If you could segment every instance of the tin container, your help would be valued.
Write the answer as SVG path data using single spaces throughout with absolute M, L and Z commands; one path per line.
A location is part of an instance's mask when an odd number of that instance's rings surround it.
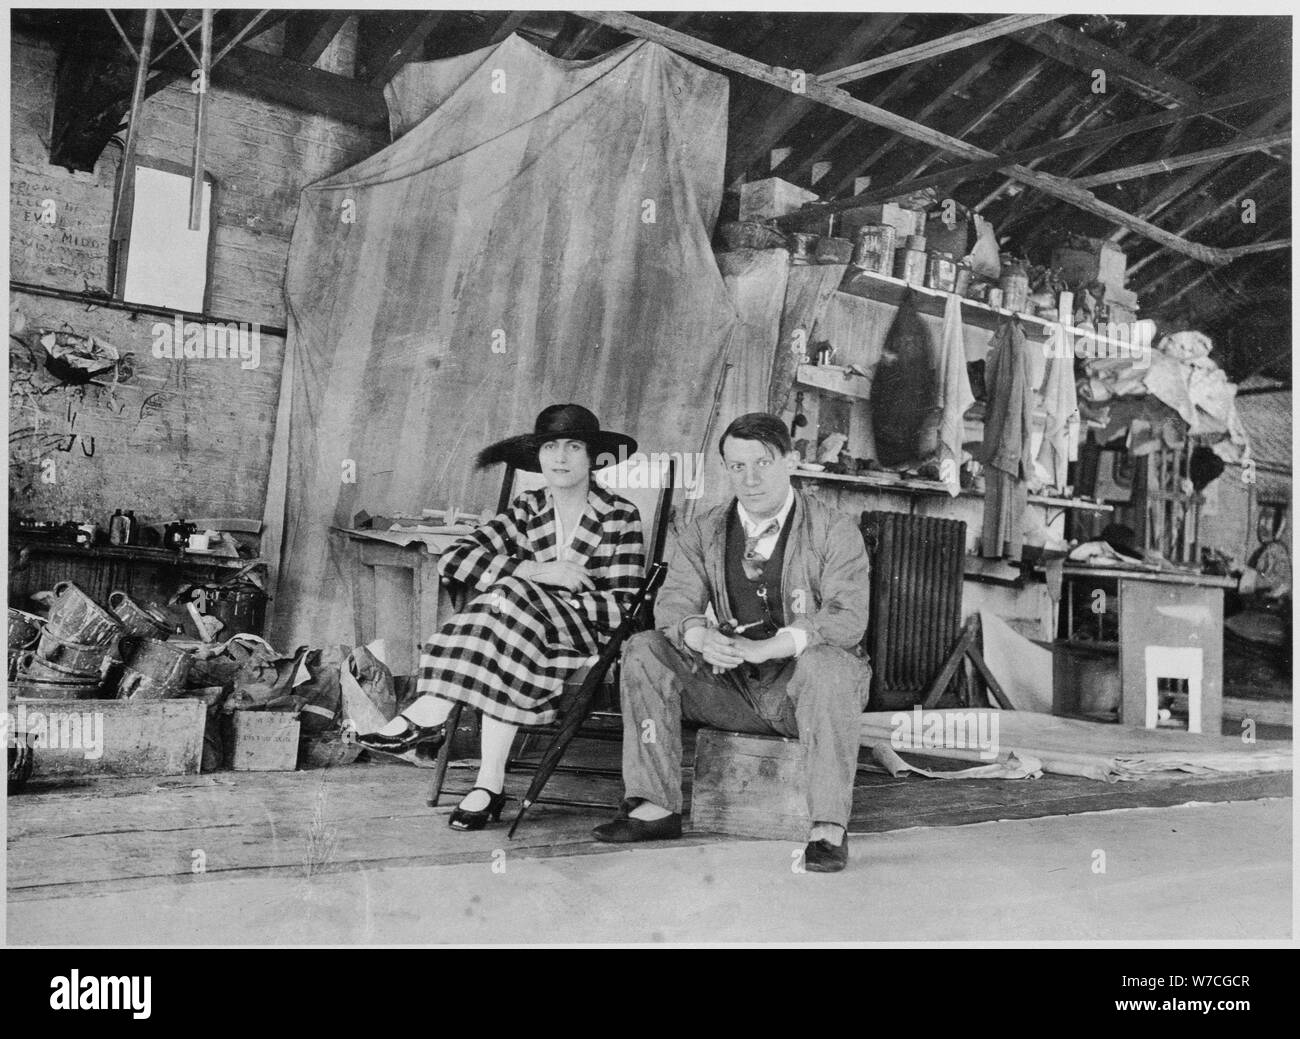
M 971 268 L 964 262 L 958 264 L 956 274 L 953 291 L 957 295 L 964 298 L 968 293 L 970 286 L 972 275 Z
M 858 231 L 851 263 L 860 269 L 882 274 L 892 274 L 896 240 L 896 229 L 888 225 L 864 225 Z
M 110 608 L 122 625 L 127 634 L 149 637 L 165 641 L 173 631 L 170 622 L 156 607 L 143 605 L 137 602 L 123 591 L 115 590 L 110 595 L 108 601 Z
M 931 250 L 928 254 L 926 281 L 926 287 L 940 291 L 952 292 L 955 285 L 957 266 L 951 253 L 935 250 Z
M 903 245 L 895 254 L 894 276 L 912 285 L 919 286 L 924 284 L 927 264 L 926 239 L 921 235 L 909 235 L 904 238 Z
M 1018 261 L 1012 261 L 1003 265 L 999 280 L 999 287 L 1002 293 L 1003 307 L 1015 313 L 1025 313 L 1028 307 L 1029 293 L 1029 281 L 1028 272 L 1024 264 Z
M 814 262 L 814 255 L 820 236 L 815 234 L 795 233 L 790 236 L 791 253 L 790 263 L 796 265 L 807 265 Z
M 47 630 L 59 638 L 71 643 L 104 645 L 122 631 L 117 618 L 102 607 L 91 597 L 71 581 L 62 581 L 53 588 L 56 599 L 48 614 Z

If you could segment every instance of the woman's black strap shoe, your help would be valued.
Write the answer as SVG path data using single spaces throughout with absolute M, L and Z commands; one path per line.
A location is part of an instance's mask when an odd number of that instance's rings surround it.
M 471 791 L 481 790 L 489 795 L 490 799 L 486 809 L 471 811 L 458 807 L 453 810 L 449 818 L 449 826 L 454 829 L 467 831 L 484 829 L 489 821 L 498 822 L 507 798 L 503 791 L 498 794 L 483 787 L 475 787 Z
M 417 725 L 402 715 L 407 727 L 402 732 L 392 735 L 373 733 L 357 736 L 356 742 L 365 749 L 392 754 L 402 754 L 419 746 L 435 752 L 446 739 L 446 723 L 426 727 Z

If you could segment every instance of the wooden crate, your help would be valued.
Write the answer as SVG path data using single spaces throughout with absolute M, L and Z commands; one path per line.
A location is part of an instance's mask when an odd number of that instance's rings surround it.
M 299 748 L 300 722 L 292 713 L 275 711 L 235 711 L 231 716 L 225 739 L 225 758 L 227 767 L 234 770 L 253 771 L 296 771 Z
M 126 775 L 176 775 L 199 774 L 204 735 L 205 705 L 200 699 L 174 699 L 150 701 L 15 699 L 8 704 L 9 724 L 16 730 L 45 732 L 35 748 L 36 776 L 99 774 Z
M 701 729 L 697 738 L 691 813 L 692 830 L 783 840 L 807 841 L 810 825 L 807 803 L 807 779 L 804 749 L 798 740 Z

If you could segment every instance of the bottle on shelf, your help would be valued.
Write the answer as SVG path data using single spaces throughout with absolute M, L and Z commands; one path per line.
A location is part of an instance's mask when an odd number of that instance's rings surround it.
M 127 521 L 121 509 L 116 509 L 110 520 L 109 527 L 109 541 L 111 545 L 117 546 L 126 545 L 127 527 Z

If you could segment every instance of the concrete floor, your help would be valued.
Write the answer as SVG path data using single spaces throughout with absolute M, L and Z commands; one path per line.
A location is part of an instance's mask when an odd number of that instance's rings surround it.
M 1249 801 L 1107 811 L 949 827 L 896 830 L 856 836 L 848 871 L 833 876 L 794 873 L 798 844 L 730 839 L 592 852 L 591 844 L 545 849 L 506 844 L 503 831 L 474 834 L 461 861 L 376 867 L 372 863 L 307 879 L 289 872 L 241 876 L 228 873 L 142 878 L 134 885 L 109 891 L 92 885 L 31 892 L 7 905 L 8 944 L 344 944 L 584 942 L 854 942 L 968 940 L 1260 940 L 1292 937 L 1292 799 L 1275 797 Z

